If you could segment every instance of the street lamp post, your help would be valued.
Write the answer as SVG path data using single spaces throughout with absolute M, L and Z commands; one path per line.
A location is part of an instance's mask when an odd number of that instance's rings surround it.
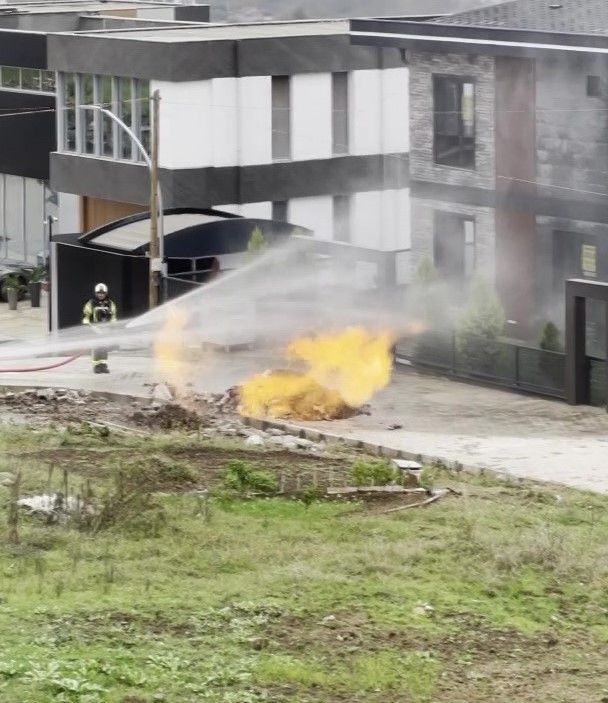
M 151 227 L 150 262 L 150 285 L 152 291 L 152 286 L 159 283 L 158 279 L 160 275 L 160 290 L 162 290 L 162 280 L 165 275 L 164 250 L 164 213 L 161 186 L 158 177 L 158 165 L 152 159 L 141 142 L 130 127 L 126 124 L 110 110 L 100 105 L 79 105 L 80 109 L 96 111 L 105 115 L 121 127 L 127 134 L 138 149 L 150 172 L 151 182 L 157 186 L 154 193 L 156 200 L 151 194 L 151 205 L 150 209 Z M 150 293 L 151 305 L 158 304 L 158 295 L 154 296 Z M 153 127 L 153 139 L 157 139 L 158 119 Z M 153 227 L 158 216 L 158 228 Z M 157 105 L 159 97 L 155 94 L 154 98 Z M 157 161 L 158 149 L 156 149 L 155 156 Z M 155 296 L 156 302 L 152 302 Z

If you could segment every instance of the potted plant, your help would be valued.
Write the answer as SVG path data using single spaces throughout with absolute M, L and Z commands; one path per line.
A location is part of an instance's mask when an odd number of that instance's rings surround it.
M 29 276 L 28 284 L 31 303 L 31 307 L 36 308 L 40 307 L 40 302 L 41 288 L 42 284 L 46 279 L 47 272 L 45 266 L 37 266 L 32 271 Z
M 23 281 L 20 276 L 14 273 L 11 273 L 4 278 L 3 283 L 3 287 L 6 293 L 7 301 L 8 299 L 9 310 L 17 310 L 17 303 L 21 294 L 25 288 Z

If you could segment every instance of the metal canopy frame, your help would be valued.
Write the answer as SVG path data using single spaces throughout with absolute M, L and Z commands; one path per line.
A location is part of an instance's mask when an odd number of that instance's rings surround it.
M 607 345 L 608 352 L 608 282 L 577 279 L 568 279 L 566 283 L 566 307 L 565 334 L 566 366 L 566 399 L 571 405 L 588 404 L 590 395 L 589 372 L 586 355 L 586 299 L 592 299 L 601 301 L 605 303 L 605 310 Z M 607 395 L 608 399 L 608 372 L 607 374 Z

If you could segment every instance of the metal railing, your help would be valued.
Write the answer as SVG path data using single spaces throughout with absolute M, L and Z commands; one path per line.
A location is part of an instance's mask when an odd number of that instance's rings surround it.
M 516 344 L 498 339 L 491 339 L 479 336 L 462 337 L 452 332 L 427 332 L 415 338 L 398 342 L 395 351 L 397 361 L 405 361 L 417 366 L 433 369 L 460 378 L 485 382 L 558 398 L 565 398 L 565 354 Z

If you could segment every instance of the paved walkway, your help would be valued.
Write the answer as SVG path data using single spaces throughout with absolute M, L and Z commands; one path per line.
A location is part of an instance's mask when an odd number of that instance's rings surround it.
M 601 492 L 608 492 L 608 416 L 603 409 L 584 406 L 573 407 L 561 402 L 476 386 L 409 371 L 397 372 L 390 386 L 372 401 L 372 414 L 333 422 L 305 423 L 310 427 L 377 444 L 451 462 L 457 461 L 468 467 L 487 468 L 517 476 L 556 482 Z M 390 425 L 402 425 L 399 429 L 389 430 Z
M 19 301 L 17 311 L 10 311 L 7 303 L 0 303 L 0 343 L 9 341 L 15 339 L 25 340 L 38 338 L 45 335 L 48 329 L 47 319 L 46 298 L 46 293 L 43 292 L 41 296 L 41 307 L 37 308 L 32 308 L 29 300 Z

